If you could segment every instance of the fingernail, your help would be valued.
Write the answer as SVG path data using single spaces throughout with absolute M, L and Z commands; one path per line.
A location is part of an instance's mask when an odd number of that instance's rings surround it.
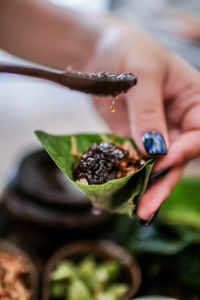
M 172 169 L 169 167 L 167 168 L 166 168 L 162 170 L 156 172 L 149 177 L 149 184 L 150 184 L 162 178 L 166 175 L 168 174 L 168 172 Z
M 158 208 L 158 210 L 151 214 L 151 216 L 146 220 L 139 218 L 138 219 L 137 223 L 141 226 L 146 227 L 150 226 L 153 222 L 158 214 L 159 210 Z
M 142 141 L 146 150 L 148 154 L 153 156 L 156 155 L 166 155 L 167 153 L 167 149 L 165 141 L 162 135 L 158 132 L 154 131 L 149 131 L 151 132 L 145 132 L 142 137 Z

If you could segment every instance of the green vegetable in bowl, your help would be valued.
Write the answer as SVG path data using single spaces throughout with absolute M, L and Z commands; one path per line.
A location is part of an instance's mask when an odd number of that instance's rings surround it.
M 90 256 L 85 257 L 80 263 L 77 268 L 78 270 L 78 275 L 87 285 L 90 289 L 94 289 L 95 285 L 96 285 L 97 281 L 96 277 L 94 277 L 94 273 L 96 272 L 96 263 L 94 257 Z
M 132 217 L 135 209 L 135 203 L 144 192 L 147 186 L 148 180 L 154 162 L 153 158 L 144 160 L 137 149 L 133 140 L 129 138 L 114 136 L 110 134 L 86 134 L 64 135 L 54 135 L 48 134 L 42 131 L 36 131 L 36 135 L 46 150 L 57 165 L 66 176 L 80 189 L 86 194 L 93 203 L 102 209 L 112 213 L 127 214 Z
M 104 283 L 111 280 L 115 280 L 117 277 L 119 273 L 120 266 L 117 262 L 113 261 L 108 261 L 104 263 L 99 267 L 97 268 L 96 273 L 97 280 L 102 283 Z
M 51 291 L 50 291 L 52 299 L 53 298 L 57 298 L 62 299 L 67 293 L 67 285 L 64 285 L 63 282 L 53 282 L 52 280 L 51 287 Z
M 74 275 L 74 270 L 73 266 L 71 262 L 66 260 L 67 261 L 63 261 L 62 264 L 59 265 L 56 269 L 51 275 L 51 279 L 56 281 L 59 280 L 70 278 Z
M 74 262 L 67 260 L 63 260 L 59 262 L 53 271 L 50 275 L 51 287 L 51 299 L 78 300 L 118 300 L 122 298 L 129 290 L 129 284 L 120 281 L 124 280 L 121 275 L 122 269 L 121 265 L 117 261 L 110 259 L 105 261 L 99 262 L 92 256 L 86 256 L 78 262 Z
M 73 278 L 70 283 L 68 289 L 68 295 L 63 299 L 74 300 L 81 300 L 79 299 L 86 300 L 93 300 L 92 296 L 89 289 L 85 283 L 81 280 L 78 278 Z

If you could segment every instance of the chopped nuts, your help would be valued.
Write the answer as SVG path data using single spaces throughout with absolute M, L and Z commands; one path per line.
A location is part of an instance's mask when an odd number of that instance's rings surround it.
M 76 181 L 76 182 L 81 184 L 88 185 L 88 182 L 86 178 L 81 178 L 77 180 Z

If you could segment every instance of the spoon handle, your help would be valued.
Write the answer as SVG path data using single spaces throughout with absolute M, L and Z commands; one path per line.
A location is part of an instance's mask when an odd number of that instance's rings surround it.
M 39 68 L 26 66 L 12 65 L 8 65 L 0 63 L 0 73 L 9 73 L 23 75 L 38 78 L 40 78 L 56 82 L 58 83 L 59 79 L 59 75 L 62 74 L 62 73 L 51 71 Z
M 0 63 L 0 73 L 9 73 L 27 76 L 43 79 L 55 82 L 56 83 L 69 88 L 82 91 L 79 86 L 80 84 L 77 79 L 78 79 L 77 76 L 72 75 L 72 72 L 63 70 L 56 70 L 56 71 L 43 68 L 34 67 L 17 65 L 8 65 Z

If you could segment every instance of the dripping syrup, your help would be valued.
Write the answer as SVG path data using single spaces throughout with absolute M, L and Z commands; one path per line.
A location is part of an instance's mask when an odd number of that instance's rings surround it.
M 112 105 L 110 107 L 110 112 L 113 113 L 114 113 L 116 109 L 115 104 L 114 100 L 113 102 L 112 100 Z
M 65 69 L 69 72 L 72 71 L 72 67 L 70 66 L 69 66 Z
M 117 95 L 115 98 L 116 99 L 112 101 L 112 103 L 110 107 L 110 111 L 111 113 L 115 113 L 116 110 L 115 101 L 118 97 Z

